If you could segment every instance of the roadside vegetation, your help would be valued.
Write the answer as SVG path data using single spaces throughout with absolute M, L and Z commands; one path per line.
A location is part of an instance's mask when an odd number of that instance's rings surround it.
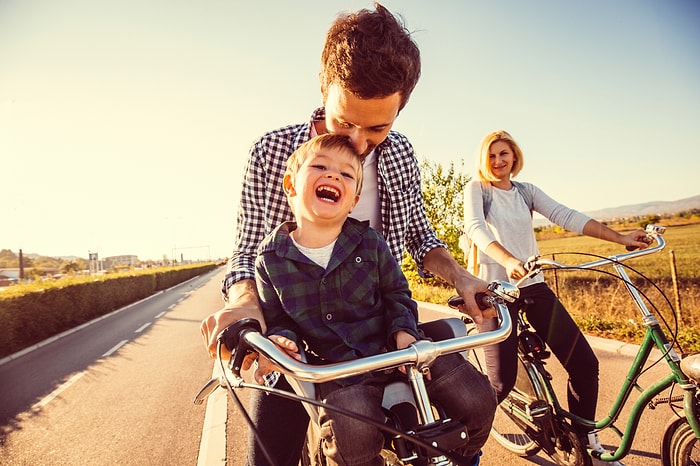
M 649 299 L 647 305 L 662 324 L 666 333 L 678 343 L 676 349 L 686 353 L 700 353 L 700 209 L 671 214 L 610 220 L 604 222 L 618 231 L 632 230 L 652 223 L 666 226 L 666 247 L 662 252 L 624 263 L 647 277 L 648 281 L 628 270 L 631 279 Z M 599 272 L 555 272 L 547 271 L 544 277 L 585 333 L 631 343 L 640 343 L 645 332 L 640 313 L 620 281 Z M 458 245 L 462 207 L 462 192 L 468 178 L 453 167 L 444 168 L 424 162 L 422 168 L 425 200 L 429 218 L 437 228 L 438 234 L 444 239 L 455 258 L 463 264 L 463 254 Z M 555 226 L 535 228 L 541 255 L 554 255 L 555 259 L 567 263 L 586 262 L 594 259 L 588 257 L 571 255 L 566 253 L 585 253 L 607 256 L 626 252 L 621 246 L 568 232 Z M 414 299 L 443 305 L 455 291 L 439 280 L 420 278 L 411 259 L 406 259 L 403 266 L 410 283 Z

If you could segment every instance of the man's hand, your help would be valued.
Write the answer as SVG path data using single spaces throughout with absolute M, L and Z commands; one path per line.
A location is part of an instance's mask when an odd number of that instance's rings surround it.
M 211 358 L 216 358 L 217 340 L 219 334 L 226 328 L 232 324 L 244 318 L 253 318 L 259 321 L 264 328 L 264 322 L 253 280 L 243 280 L 233 285 L 229 291 L 229 301 L 226 306 L 222 309 L 204 319 L 201 323 L 200 328 L 205 345 Z M 243 363 L 242 369 L 247 370 L 255 359 L 255 354 L 249 354 L 246 358 Z M 227 358 L 231 356 L 228 348 L 222 347 L 222 356 Z
M 489 308 L 483 311 L 478 307 L 475 298 L 476 294 L 487 292 L 487 283 L 471 274 L 464 269 L 445 248 L 439 247 L 431 250 L 426 254 L 423 261 L 423 265 L 425 269 L 438 276 L 454 287 L 456 291 L 464 300 L 464 305 L 458 307 L 460 311 L 469 315 L 475 323 L 480 324 L 486 318 L 496 317 L 497 315 L 493 308 Z

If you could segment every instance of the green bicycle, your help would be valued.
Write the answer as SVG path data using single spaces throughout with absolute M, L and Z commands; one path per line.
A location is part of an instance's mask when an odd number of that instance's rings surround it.
M 549 269 L 600 270 L 601 266 L 612 265 L 616 273 L 604 272 L 619 278 L 629 292 L 643 318 L 645 335 L 627 375 L 606 417 L 599 420 L 584 419 L 569 412 L 561 405 L 552 385 L 552 377 L 545 367 L 545 359 L 550 355 L 542 341 L 529 326 L 520 308 L 517 325 L 519 336 L 519 367 L 515 386 L 500 405 L 491 435 L 502 446 L 520 456 L 528 457 L 543 449 L 558 465 L 591 465 L 591 457 L 610 462 L 623 459 L 630 451 L 635 432 L 645 408 L 663 404 L 670 406 L 673 414 L 665 429 L 660 444 L 662 464 L 669 466 L 700 465 L 700 355 L 680 357 L 674 348 L 675 340 L 670 341 L 657 319 L 647 306 L 648 299 L 629 277 L 624 261 L 658 252 L 666 246 L 663 236 L 666 227 L 650 224 L 646 229 L 650 243 L 657 243 L 646 249 L 608 257 L 596 256 L 597 260 L 577 265 L 566 264 L 540 257 L 533 257 L 526 265 L 530 277 Z M 614 451 L 592 450 L 581 442 L 572 428 L 573 424 L 585 426 L 597 432 L 606 429 L 612 430 L 620 439 L 619 445 Z M 660 350 L 669 372 L 645 388 L 641 387 L 639 379 L 654 348 Z M 626 405 L 632 406 L 626 426 L 621 430 L 614 425 Z M 635 389 L 639 394 L 635 401 L 629 397 Z

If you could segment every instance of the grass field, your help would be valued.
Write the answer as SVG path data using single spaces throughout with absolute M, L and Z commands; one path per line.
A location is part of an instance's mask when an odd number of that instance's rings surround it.
M 696 224 L 669 226 L 664 235 L 667 244 L 665 249 L 649 256 L 625 262 L 651 280 L 664 294 L 645 283 L 632 272 L 628 272 L 633 281 L 649 299 L 647 304 L 659 320 L 668 324 L 668 334 L 671 339 L 674 334 L 680 346 L 680 350 L 687 353 L 700 352 L 700 273 L 700 222 Z M 640 314 L 622 283 L 603 274 L 592 272 L 566 272 L 558 271 L 555 277 L 553 272 L 545 272 L 545 280 L 558 294 L 561 300 L 585 333 L 638 344 L 644 333 Z M 570 236 L 538 241 L 542 256 L 554 254 L 556 260 L 566 263 L 583 263 L 594 259 L 581 256 L 567 255 L 566 253 L 588 253 L 607 256 L 625 252 L 619 245 L 581 236 Z M 453 290 L 426 285 L 413 281 L 411 287 L 415 299 L 443 304 L 448 297 L 454 294 Z M 675 268 L 676 280 L 671 273 Z

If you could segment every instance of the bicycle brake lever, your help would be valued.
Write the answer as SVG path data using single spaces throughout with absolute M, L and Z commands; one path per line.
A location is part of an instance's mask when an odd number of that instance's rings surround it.
M 220 386 L 220 382 L 218 378 L 212 378 L 201 388 L 195 397 L 193 401 L 194 405 L 199 405 L 203 404 L 204 400 Z

